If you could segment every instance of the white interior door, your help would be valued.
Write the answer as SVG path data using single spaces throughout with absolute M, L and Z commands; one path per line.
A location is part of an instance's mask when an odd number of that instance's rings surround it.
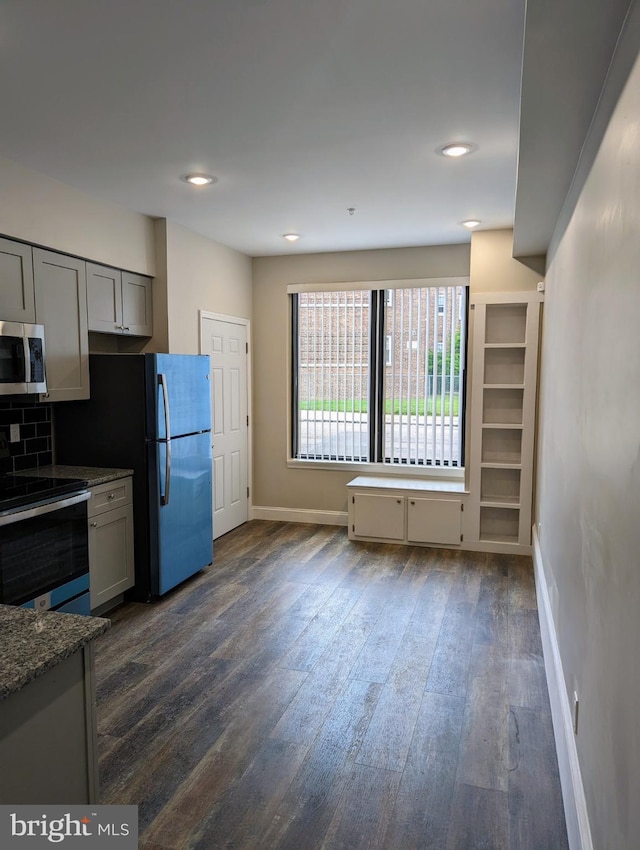
M 214 539 L 224 534 L 248 520 L 248 460 L 247 327 L 245 322 L 238 320 L 207 317 L 204 313 L 201 320 L 202 352 L 211 356 L 213 491 L 213 517 Z

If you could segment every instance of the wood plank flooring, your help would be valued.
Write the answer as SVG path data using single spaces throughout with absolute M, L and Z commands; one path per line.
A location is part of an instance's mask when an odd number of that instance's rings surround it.
M 252 521 L 216 541 L 215 564 L 160 601 L 150 605 L 127 603 L 111 614 L 112 628 L 96 645 L 101 802 L 139 805 L 140 848 L 152 850 L 187 848 L 249 850 L 566 850 L 567 842 L 539 633 L 531 559 L 521 557 L 349 542 L 344 528 Z

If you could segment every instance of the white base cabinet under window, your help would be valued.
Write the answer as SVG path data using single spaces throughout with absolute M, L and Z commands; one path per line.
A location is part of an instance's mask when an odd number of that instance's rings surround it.
M 132 479 L 128 477 L 90 488 L 91 496 L 88 505 L 90 585 L 90 605 L 92 610 L 98 609 L 132 587 L 135 582 L 133 537 Z
M 414 544 L 449 546 L 460 546 L 462 540 L 463 484 L 455 482 L 426 482 L 419 479 L 387 478 L 360 476 L 347 484 L 348 498 L 348 530 L 350 539 Z

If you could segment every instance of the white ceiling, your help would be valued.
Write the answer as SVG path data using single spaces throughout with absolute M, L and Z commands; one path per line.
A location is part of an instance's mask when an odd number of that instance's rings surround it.
M 165 217 L 252 256 L 273 254 L 453 243 L 470 239 L 460 221 L 481 218 L 481 230 L 515 226 L 514 251 L 517 256 L 545 253 L 570 184 L 629 4 L 626 0 L 526 0 L 511 0 L 239 0 L 1 0 L 0 5 L 0 154 L 105 200 L 150 216 Z M 478 149 L 464 160 L 451 160 L 434 153 L 442 144 L 456 140 L 471 141 Z M 180 179 L 194 170 L 214 174 L 218 183 L 199 191 Z M 296 244 L 286 242 L 281 235 L 293 231 L 302 235 Z
M 524 0 L 277 0 L 4 0 L 0 5 L 0 154 L 116 204 L 152 216 L 166 217 L 252 256 L 273 254 L 464 242 L 470 235 L 459 223 L 466 218 L 481 218 L 483 228 L 509 227 L 513 223 Z M 465 160 L 449 160 L 433 151 L 453 139 L 471 141 L 478 149 Z M 184 173 L 203 170 L 218 177 L 216 185 L 197 191 L 180 180 Z M 302 238 L 293 246 L 281 238 L 288 231 L 300 232 Z

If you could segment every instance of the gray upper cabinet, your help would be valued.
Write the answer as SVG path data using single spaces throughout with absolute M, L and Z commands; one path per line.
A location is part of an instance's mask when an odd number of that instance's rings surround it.
M 37 248 L 33 248 L 33 264 L 35 288 L 36 321 L 45 327 L 45 355 L 48 392 L 40 398 L 47 401 L 65 401 L 89 398 L 89 381 L 86 262 L 82 260 Z
M 87 263 L 87 289 L 88 327 L 90 331 L 106 333 L 122 333 L 122 323 L 121 271 L 91 263 Z
M 97 332 L 138 336 L 151 336 L 153 332 L 151 279 L 142 276 L 87 262 L 88 316 L 89 330 Z
M 0 321 L 35 322 L 35 307 L 32 250 L 31 246 L 5 239 L 0 239 Z
M 130 272 L 122 272 L 122 299 L 124 332 L 140 336 L 152 336 L 153 332 L 152 305 L 152 283 L 150 279 Z

